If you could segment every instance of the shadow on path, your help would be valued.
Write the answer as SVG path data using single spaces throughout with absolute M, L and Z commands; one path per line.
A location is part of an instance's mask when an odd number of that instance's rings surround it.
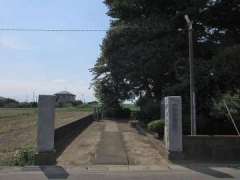
M 92 115 L 91 115 L 76 121 L 65 126 L 63 126 L 55 130 L 55 140 L 56 158 L 57 158 L 61 155 L 71 142 L 87 128 L 93 122 L 93 118 Z
M 67 179 L 69 175 L 69 174 L 64 168 L 57 166 L 46 167 L 42 166 L 44 167 L 40 167 L 41 170 L 48 179 Z
M 224 169 L 229 167 L 233 168 L 230 166 L 223 165 L 213 164 L 215 165 L 207 164 L 193 164 L 181 163 L 180 166 L 184 167 L 196 172 L 207 175 L 211 176 L 215 178 L 228 178 L 233 179 L 234 177 L 229 173 L 223 172 Z

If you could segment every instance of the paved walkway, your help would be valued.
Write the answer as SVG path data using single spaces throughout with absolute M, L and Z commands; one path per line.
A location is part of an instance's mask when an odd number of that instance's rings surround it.
M 73 140 L 67 147 L 59 157 L 57 160 L 57 165 L 60 166 L 75 166 L 88 165 L 92 165 L 95 158 L 96 148 L 98 143 L 99 143 L 104 126 L 104 122 L 94 122 L 86 129 Z
M 103 132 L 102 133 L 101 139 L 97 147 L 97 149 L 94 163 L 97 164 L 119 165 L 129 165 L 128 161 L 127 154 L 125 150 L 125 146 L 122 137 L 122 135 L 119 130 L 117 123 L 113 121 L 105 121 L 105 127 Z
M 166 164 L 164 160 L 161 156 L 158 151 L 149 140 L 147 136 L 133 128 L 127 121 L 121 121 L 105 120 L 98 122 L 93 122 L 91 125 L 72 141 L 59 157 L 57 161 L 59 166 L 68 166 L 93 165 L 133 165 L 144 166 L 148 165 L 153 166 L 162 166 Z

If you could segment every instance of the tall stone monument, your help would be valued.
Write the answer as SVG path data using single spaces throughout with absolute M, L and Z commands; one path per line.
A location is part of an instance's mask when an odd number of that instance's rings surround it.
M 165 97 L 165 144 L 167 152 L 168 158 L 168 159 L 173 160 L 182 159 L 182 153 L 183 149 L 182 140 L 182 101 L 181 97 L 177 96 L 173 96 L 169 97 Z
M 51 165 L 55 164 L 56 160 L 54 145 L 54 135 L 55 129 L 54 125 L 55 113 L 56 96 L 44 95 L 40 95 L 39 98 L 38 108 L 39 108 L 38 116 L 37 129 L 37 152 L 36 157 L 38 165 Z

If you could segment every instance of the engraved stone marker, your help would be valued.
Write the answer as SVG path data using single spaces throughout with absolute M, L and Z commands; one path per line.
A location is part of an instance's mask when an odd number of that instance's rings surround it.
M 175 156 L 174 153 L 182 152 L 183 149 L 182 144 L 182 102 L 181 97 L 177 96 L 174 96 L 170 97 L 166 97 L 165 100 L 165 142 L 166 148 L 170 155 L 171 153 L 173 154 L 169 156 Z
M 54 126 L 55 112 L 56 97 L 54 96 L 44 95 L 40 95 L 39 98 L 38 108 L 39 108 L 38 116 L 37 131 L 37 155 L 38 163 L 42 165 L 53 164 L 54 164 L 55 160 L 54 138 L 54 134 L 55 130 Z

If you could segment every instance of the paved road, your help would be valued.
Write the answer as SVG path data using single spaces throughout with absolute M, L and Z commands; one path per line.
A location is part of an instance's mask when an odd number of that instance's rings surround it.
M 223 179 L 240 179 L 240 166 L 226 166 L 228 165 L 217 167 L 219 166 L 197 165 L 190 165 L 188 168 L 180 166 L 172 165 L 167 169 L 157 170 L 151 169 L 147 171 L 146 170 L 136 169 L 136 166 L 131 168 L 126 166 L 96 166 L 86 168 L 80 167 L 69 169 L 64 169 L 60 167 L 48 167 L 34 168 L 14 169 L 8 169 L 0 170 L 0 180 L 24 180 L 29 179 L 38 180 L 55 179 L 62 180 L 60 179 L 75 180 L 124 180 L 159 180 L 163 179 L 174 180 L 188 180 L 192 179 L 196 180 Z

